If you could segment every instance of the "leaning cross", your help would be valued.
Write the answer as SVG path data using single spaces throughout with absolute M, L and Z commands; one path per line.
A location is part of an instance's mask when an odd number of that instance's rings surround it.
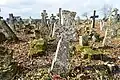
M 93 20 L 93 24 L 92 28 L 96 27 L 95 26 L 95 18 L 98 18 L 100 16 L 96 15 L 96 10 L 94 10 L 94 15 L 89 18 L 92 18 Z

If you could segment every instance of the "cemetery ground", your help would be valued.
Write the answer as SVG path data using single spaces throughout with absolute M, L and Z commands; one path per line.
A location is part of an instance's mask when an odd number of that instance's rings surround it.
M 42 18 L 43 19 L 32 19 L 31 17 L 27 20 L 23 20 L 19 17 L 16 17 L 12 15 L 14 14 L 9 14 L 9 18 L 5 21 L 1 16 L 0 19 L 0 80 L 120 80 L 120 15 L 116 12 L 119 10 L 115 9 L 113 12 L 117 14 L 109 16 L 111 15 L 109 15 L 107 19 L 100 19 L 95 20 L 100 16 L 96 15 L 96 11 L 94 9 L 94 15 L 90 17 L 92 19 L 83 20 L 79 20 L 81 19 L 76 20 L 75 17 L 77 13 L 72 11 L 66 10 L 62 10 L 60 7 L 57 16 L 51 15 L 50 20 L 46 11 L 45 9 L 41 14 Z
M 111 46 L 101 47 L 98 42 L 96 46 L 93 49 L 89 46 L 85 46 L 83 47 L 79 46 L 79 41 L 74 42 L 72 45 L 75 45 L 73 46 L 77 49 L 71 52 L 70 53 L 71 58 L 70 56 L 69 63 L 70 61 L 69 71 L 67 75 L 62 74 L 60 75 L 53 75 L 51 71 L 51 73 L 48 73 L 48 71 L 51 66 L 54 54 L 57 46 L 58 45 L 54 43 L 54 40 L 53 41 L 54 44 L 50 45 L 47 45 L 47 48 L 45 52 L 40 55 L 35 55 L 31 57 L 29 56 L 28 55 L 30 47 L 29 45 L 32 38 L 33 38 L 31 34 L 25 34 L 24 29 L 23 29 L 16 33 L 19 39 L 19 41 L 6 41 L 3 43 L 1 45 L 11 50 L 13 50 L 13 58 L 17 64 L 17 71 L 15 75 L 13 76 L 13 80 L 119 80 L 120 78 L 119 68 L 120 64 L 120 38 L 113 38 L 112 41 L 113 41 Z M 88 54 L 84 55 L 83 56 L 85 49 Z M 91 55 L 89 54 L 94 53 L 95 53 L 95 55 Z M 89 55 L 91 56 L 87 57 Z M 97 47 L 98 46 L 100 47 Z M 100 55 L 97 55 L 98 54 Z

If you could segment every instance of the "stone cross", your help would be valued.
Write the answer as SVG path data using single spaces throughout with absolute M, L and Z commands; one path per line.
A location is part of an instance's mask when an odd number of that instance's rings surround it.
M 57 17 L 53 15 L 55 14 L 51 14 L 50 21 L 51 19 L 51 23 L 53 23 L 57 20 L 55 18 Z
M 52 35 L 54 24 L 55 26 L 54 22 L 55 24 L 56 20 L 55 18 L 57 17 L 52 14 L 50 18 L 50 25 L 51 23 L 50 30 L 50 35 Z
M 119 21 L 119 16 L 118 11 L 119 11 L 116 7 L 113 12 L 116 13 L 112 16 L 114 17 L 114 21 L 115 23 Z
M 16 28 L 15 27 L 15 19 L 12 12 L 11 14 L 10 12 L 9 17 L 9 22 L 8 22 L 10 26 L 10 27 L 15 33 Z
M 93 22 L 92 24 L 92 28 L 96 27 L 95 26 L 95 18 L 98 18 L 100 16 L 96 15 L 96 10 L 94 10 L 94 12 L 93 16 L 89 17 L 92 18 Z
M 57 16 L 59 17 L 59 24 L 61 27 L 62 22 L 61 24 L 62 14 L 62 8 L 59 8 L 59 12 Z
M 42 10 L 44 11 L 41 13 L 42 18 L 42 22 L 43 26 L 47 26 L 47 21 L 48 15 L 47 17 L 48 13 L 47 15 L 46 10 Z
M 115 12 L 115 15 L 117 15 L 119 10 L 116 8 L 115 8 L 113 12 Z

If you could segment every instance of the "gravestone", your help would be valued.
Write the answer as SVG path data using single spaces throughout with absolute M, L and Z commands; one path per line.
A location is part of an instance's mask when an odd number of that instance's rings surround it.
M 72 41 L 76 40 L 76 36 L 74 35 L 76 35 L 74 27 L 74 24 L 71 23 L 75 21 L 74 20 L 76 14 L 75 12 L 71 12 L 67 10 L 63 10 L 62 12 L 64 25 L 63 26 L 59 26 L 57 31 L 57 28 L 55 34 L 56 36 L 57 34 L 57 38 L 60 39 L 58 43 L 57 49 L 53 60 L 52 62 L 51 69 L 50 68 L 51 72 L 53 72 L 55 74 L 60 74 L 58 75 L 65 74 L 68 72 L 69 63 L 68 58 L 69 60 L 69 45 L 70 41 Z
M 99 34 L 95 31 L 93 30 L 91 35 L 92 41 L 93 42 L 99 42 L 100 40 L 100 34 Z
M 68 66 L 69 66 L 68 62 L 69 54 L 69 45 L 68 41 L 65 40 L 63 36 L 62 36 L 59 41 L 57 47 L 57 48 L 54 59 L 53 59 L 51 67 L 51 70 L 53 74 L 59 74 L 59 75 L 63 74 L 67 74 L 68 70 Z
M 0 20 L 0 25 L 5 31 L 9 36 L 10 39 L 17 41 L 18 39 L 18 37 L 16 35 L 8 25 L 5 20 Z
M 89 17 L 92 18 L 92 28 L 95 28 L 95 18 L 98 18 L 100 16 L 96 15 L 96 10 L 94 10 L 94 12 L 93 16 Z
M 10 13 L 9 16 L 8 25 L 9 23 L 10 27 L 12 30 L 13 31 L 15 32 L 16 31 L 15 24 L 15 19 L 12 13 Z
M 76 12 L 72 12 L 67 10 L 63 10 L 62 12 L 63 22 L 63 26 L 58 27 L 58 30 L 56 30 L 56 34 L 59 34 L 57 36 L 58 38 L 61 34 L 65 34 L 66 39 L 68 39 L 68 41 L 73 40 L 71 41 L 76 41 L 76 35 L 77 35 L 75 27 L 75 19 L 74 19 L 76 15 Z M 57 33 L 57 31 L 58 31 L 58 32 Z
M 76 23 L 78 25 L 80 25 L 81 21 L 80 22 L 80 18 L 81 17 L 77 16 Z
M 91 27 L 89 34 L 91 34 L 91 33 L 95 27 L 95 19 L 99 17 L 100 16 L 96 15 L 96 10 L 94 10 L 94 12 L 93 16 L 89 17 L 92 18 L 92 22 Z
M 47 17 L 48 13 L 47 15 L 46 10 L 43 10 L 42 14 L 41 12 L 42 20 L 42 26 L 47 26 L 47 21 L 48 15 Z
M 52 34 L 52 39 L 54 37 L 56 28 L 56 25 L 55 22 L 53 27 Z
M 114 14 L 113 17 L 114 21 L 113 19 L 114 23 L 117 23 L 118 22 L 120 17 L 118 13 L 119 10 L 116 8 L 113 10 Z
M 62 8 L 59 8 L 59 13 L 57 15 L 59 18 L 59 24 L 61 27 L 62 22 L 61 24 L 62 20 L 61 22 L 62 16 Z
M 88 36 L 86 35 L 82 36 L 79 36 L 79 45 L 82 46 L 88 46 Z
M 56 20 L 55 18 L 57 17 L 52 14 L 50 18 L 50 34 L 52 37 L 53 30 Z

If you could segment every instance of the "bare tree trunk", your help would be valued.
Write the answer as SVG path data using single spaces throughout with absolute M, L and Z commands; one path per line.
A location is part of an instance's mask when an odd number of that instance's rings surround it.
M 0 26 L 2 26 L 2 27 L 7 33 L 10 37 L 11 39 L 17 41 L 18 39 L 18 37 L 16 35 L 8 25 L 5 20 L 0 20 Z

